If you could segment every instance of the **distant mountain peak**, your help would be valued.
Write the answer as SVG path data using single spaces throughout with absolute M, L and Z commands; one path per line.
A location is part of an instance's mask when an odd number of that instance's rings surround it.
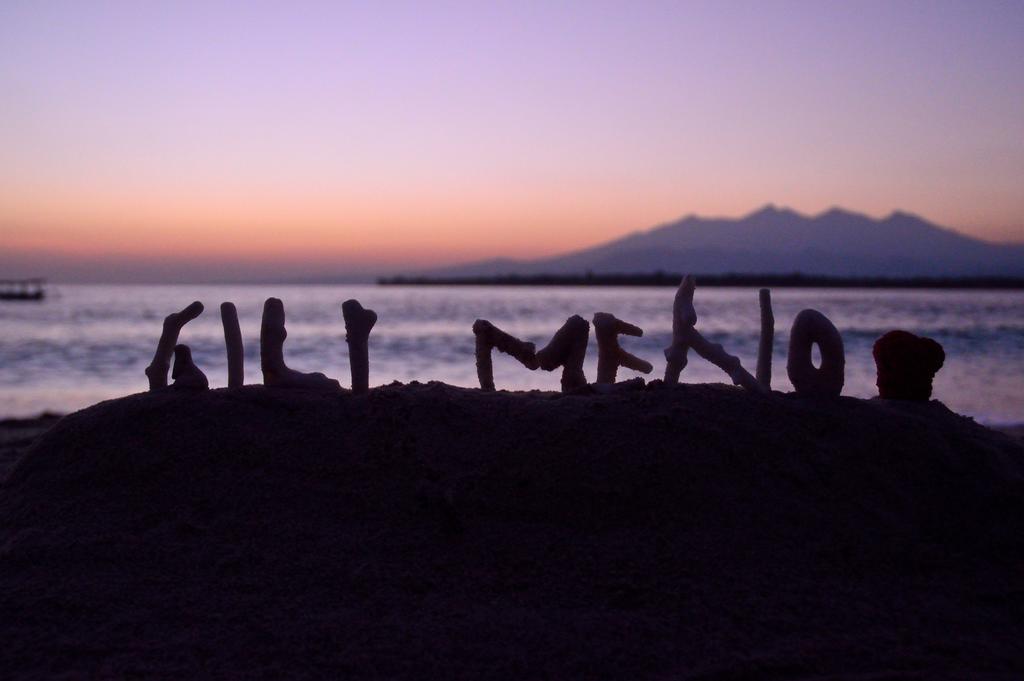
M 838 206 L 831 206 L 829 209 L 817 216 L 817 219 L 825 219 L 839 217 L 859 217 L 864 218 L 864 215 L 850 211 Z
M 916 215 L 898 209 L 882 220 L 836 206 L 812 217 L 770 203 L 740 218 L 704 218 L 691 214 L 672 222 L 637 232 L 586 249 L 531 261 L 494 260 L 435 270 L 437 276 L 488 276 L 500 274 L 580 274 L 589 270 L 599 274 L 665 271 L 715 274 L 724 273 L 792 273 L 843 276 L 1024 276 L 1024 245 L 998 245 L 967 236 L 936 225 Z
M 764 220 L 776 221 L 794 219 L 804 219 L 806 217 L 786 207 L 780 207 L 772 203 L 768 203 L 759 209 L 739 219 L 740 222 L 745 221 L 766 221 Z M 697 218 L 698 222 L 701 219 Z
M 897 209 L 891 212 L 883 221 L 904 221 L 927 222 L 922 218 L 915 214 Z
M 768 203 L 748 215 L 745 219 L 779 215 L 787 211 L 784 210 L 780 210 L 774 203 Z

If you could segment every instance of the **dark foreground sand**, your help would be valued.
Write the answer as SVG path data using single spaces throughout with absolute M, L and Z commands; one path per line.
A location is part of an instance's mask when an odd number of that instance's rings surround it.
M 59 421 L 61 415 L 50 413 L 46 413 L 34 418 L 9 418 L 0 420 L 0 480 L 3 480 L 32 444 L 55 424 Z
M 843 398 L 818 402 L 784 394 L 761 399 L 725 386 L 652 387 L 616 395 L 489 394 L 435 384 L 380 388 L 363 397 L 273 391 L 254 386 L 230 392 L 143 394 L 101 404 L 62 419 L 22 455 L 0 490 L 0 675 L 4 678 L 391 678 L 924 679 L 1024 679 L 1024 450 L 1019 442 L 950 413 L 941 404 L 911 405 Z

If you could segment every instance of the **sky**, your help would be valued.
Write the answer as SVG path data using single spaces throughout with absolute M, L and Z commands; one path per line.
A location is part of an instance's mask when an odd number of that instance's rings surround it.
M 600 0 L 531 2 L 71 2 L 5 0 L 0 6 L 0 268 L 5 276 L 41 275 L 72 280 L 189 280 L 384 273 L 498 256 L 529 258 L 572 250 L 691 214 L 739 217 L 769 202 L 814 215 L 835 205 L 881 217 L 899 208 L 988 241 L 1024 241 L 1024 2 L 604 2 Z

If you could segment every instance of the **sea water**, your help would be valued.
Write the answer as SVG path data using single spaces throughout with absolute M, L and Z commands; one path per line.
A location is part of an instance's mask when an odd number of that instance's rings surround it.
M 644 328 L 643 338 L 621 338 L 624 348 L 655 364 L 651 379 L 664 374 L 664 350 L 670 338 L 673 288 L 553 287 L 383 287 L 371 285 L 53 285 L 45 302 L 0 302 L 0 417 L 33 415 L 45 410 L 68 412 L 111 397 L 147 390 L 144 370 L 152 358 L 164 316 L 198 299 L 206 305 L 206 312 L 183 329 L 179 341 L 191 346 L 194 359 L 216 388 L 226 384 L 226 358 L 218 305 L 231 300 L 237 307 L 245 346 L 246 382 L 259 384 L 259 331 L 263 300 L 272 295 L 284 300 L 288 337 L 284 347 L 287 364 L 301 371 L 321 371 L 349 385 L 350 377 L 340 302 L 355 297 L 380 317 L 369 341 L 371 385 L 436 380 L 460 386 L 476 386 L 472 322 L 479 317 L 540 348 L 571 314 L 588 318 L 602 310 Z M 801 309 L 814 308 L 828 316 L 841 332 L 846 350 L 845 396 L 870 397 L 877 394 L 871 344 L 887 330 L 902 329 L 933 338 L 945 347 L 946 363 L 936 378 L 934 396 L 956 411 L 990 424 L 1024 423 L 1024 291 L 986 291 L 857 289 L 776 289 L 772 294 L 776 325 L 772 385 L 775 390 L 792 390 L 785 368 L 790 324 Z M 757 289 L 749 288 L 698 288 L 695 298 L 699 329 L 709 341 L 720 343 L 754 373 L 760 327 Z M 559 372 L 529 371 L 510 358 L 495 352 L 494 377 L 498 389 L 559 389 Z M 719 369 L 692 353 L 681 378 L 685 382 L 730 382 Z M 590 381 L 596 375 L 596 345 L 592 334 L 585 368 Z M 620 368 L 619 381 L 638 375 Z

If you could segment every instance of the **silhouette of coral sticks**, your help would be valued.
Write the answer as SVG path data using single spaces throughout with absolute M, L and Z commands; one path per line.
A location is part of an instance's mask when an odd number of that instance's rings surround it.
M 563 367 L 561 382 L 562 391 L 567 392 L 588 384 L 583 369 L 583 365 L 589 337 L 590 325 L 586 320 L 577 315 L 572 315 L 555 334 L 547 346 L 536 353 L 539 368 L 551 372 L 559 366 Z
M 840 396 L 844 384 L 845 366 L 845 354 L 843 342 L 840 334 L 832 322 L 823 314 L 813 309 L 806 309 L 798 313 L 791 328 L 787 361 L 787 374 L 797 394 L 820 396 Z M 821 364 L 819 368 L 814 367 L 811 357 L 813 344 L 818 344 L 821 355 Z
M 195 301 L 179 312 L 168 315 L 164 320 L 161 335 L 152 362 L 144 371 L 148 378 L 150 391 L 168 386 L 168 373 L 171 361 L 180 332 L 183 326 L 200 315 L 204 309 L 203 303 Z
M 377 315 L 373 310 L 365 309 L 357 300 L 351 299 L 342 303 L 342 311 L 346 332 L 346 341 L 349 347 L 349 354 L 353 393 L 362 394 L 368 392 L 369 376 L 368 339 L 371 331 L 377 320 Z
M 593 316 L 593 323 L 598 346 L 597 384 L 615 384 L 618 367 L 622 366 L 643 373 L 650 373 L 654 367 L 648 362 L 629 353 L 622 349 L 618 341 L 618 335 L 627 335 L 642 338 L 643 330 L 636 326 L 618 319 L 609 313 L 599 312 Z
M 771 302 L 770 289 L 762 288 L 759 292 L 759 300 L 761 327 L 756 370 L 756 378 L 766 391 L 771 389 L 771 378 L 774 336 L 774 317 Z
M 686 366 L 688 349 L 692 348 L 698 355 L 720 368 L 728 374 L 734 383 L 754 392 L 767 392 L 765 388 L 748 372 L 743 368 L 738 358 L 727 353 L 721 345 L 708 342 L 695 328 L 697 317 L 693 302 L 693 297 L 696 283 L 692 275 L 688 275 L 683 278 L 674 300 L 673 317 L 673 339 L 671 345 L 664 352 L 667 362 L 665 382 L 672 384 L 677 383 L 682 369 Z
M 269 387 L 286 388 L 301 388 L 319 390 L 340 390 L 340 385 L 337 381 L 317 372 L 311 373 L 303 373 L 287 367 L 283 355 L 283 345 L 287 335 L 285 327 L 285 315 L 282 300 L 275 298 L 269 298 L 265 301 L 262 320 L 260 341 L 261 349 L 261 366 L 265 385 Z
M 691 274 L 683 277 L 673 300 L 672 342 L 664 351 L 666 363 L 664 383 L 676 384 L 687 363 L 690 349 L 728 374 L 734 383 L 754 393 L 770 393 L 774 330 L 774 320 L 769 289 L 759 290 L 761 326 L 756 378 L 744 369 L 739 359 L 703 337 L 696 329 L 697 315 L 693 304 L 696 282 Z M 583 366 L 590 334 L 590 323 L 574 314 L 559 328 L 546 346 L 537 352 L 533 343 L 525 342 L 478 318 L 473 324 L 478 379 L 482 390 L 494 391 L 492 352 L 495 348 L 515 358 L 527 368 L 551 371 L 562 366 L 561 387 L 564 393 L 588 385 Z M 787 372 L 798 394 L 825 396 L 841 394 L 845 361 L 842 337 L 828 318 L 815 310 L 803 310 L 796 316 L 790 335 Z M 339 391 L 339 382 L 320 373 L 304 373 L 289 368 L 284 361 L 283 345 L 287 335 L 283 302 L 269 297 L 264 305 L 260 337 L 260 362 L 265 386 Z M 205 375 L 193 362 L 189 346 L 176 343 L 182 327 L 203 312 L 203 304 L 197 300 L 179 312 L 166 316 L 152 362 L 145 370 L 151 391 L 166 387 L 172 356 L 175 360 L 173 377 L 178 387 L 209 387 Z M 654 369 L 650 363 L 624 350 L 619 343 L 619 335 L 642 337 L 643 329 L 600 311 L 592 317 L 598 346 L 597 385 L 614 384 L 619 366 L 648 374 Z M 879 366 L 879 385 L 885 396 L 914 393 L 909 399 L 928 399 L 932 377 L 942 362 L 941 347 L 926 338 L 918 344 L 938 347 L 937 359 L 913 375 L 913 389 L 904 389 L 896 378 L 908 363 L 905 338 L 896 333 L 882 338 L 874 349 Z M 376 313 L 350 298 L 341 305 L 350 357 L 353 394 L 367 393 L 369 386 L 368 338 L 377 321 Z M 228 363 L 228 387 L 240 387 L 244 382 L 244 351 L 235 304 L 226 301 L 220 306 Z M 818 343 L 822 354 L 822 366 L 816 369 L 811 361 L 811 348 Z
M 530 370 L 535 370 L 539 367 L 534 344 L 520 340 L 503 331 L 486 320 L 479 319 L 474 322 L 472 329 L 475 336 L 475 350 L 477 373 L 481 389 L 485 391 L 495 391 L 493 376 L 492 347 L 513 357 Z
M 174 363 L 172 372 L 173 384 L 174 388 L 197 389 L 204 390 L 209 388 L 208 379 L 202 371 L 194 364 L 189 346 L 180 343 L 174 347 Z
M 232 302 L 223 302 L 220 307 L 222 323 L 224 331 L 227 358 L 228 362 L 228 388 L 241 387 L 244 383 L 244 348 L 236 308 Z
M 667 361 L 664 380 L 668 384 L 677 384 L 682 371 L 688 363 L 689 344 L 685 342 L 685 330 L 694 326 L 696 322 L 696 312 L 692 302 L 695 288 L 695 278 L 691 275 L 685 275 L 682 280 L 675 295 L 673 304 L 672 343 L 664 352 Z

